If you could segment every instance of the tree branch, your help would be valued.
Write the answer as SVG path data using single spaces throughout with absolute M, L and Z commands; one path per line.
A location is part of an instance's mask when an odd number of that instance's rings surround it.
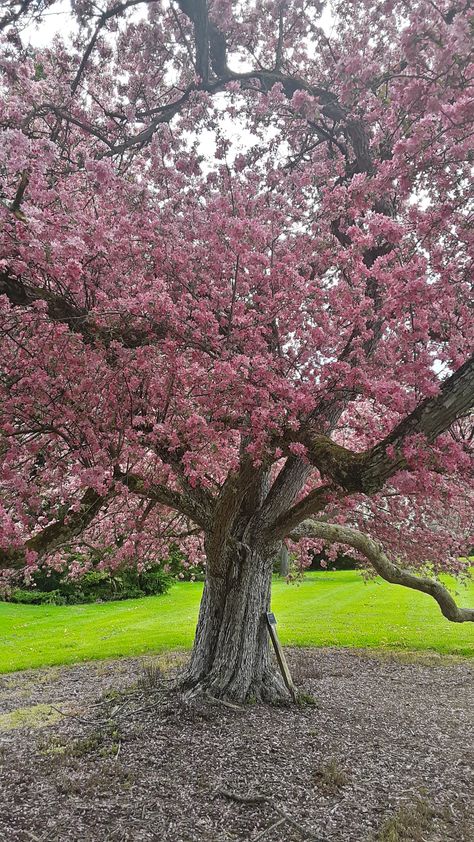
M 379 544 L 363 533 L 353 528 L 316 521 L 305 521 L 288 536 L 297 541 L 303 537 L 310 537 L 322 539 L 328 543 L 340 543 L 348 545 L 364 555 L 370 562 L 378 574 L 386 581 L 425 593 L 434 598 L 439 606 L 443 615 L 452 622 L 474 622 L 474 609 L 459 607 L 447 589 L 437 581 L 425 576 L 418 576 L 393 564 L 388 558 Z
M 97 39 L 102 29 L 111 18 L 122 13 L 128 9 L 143 3 L 150 4 L 158 0 L 125 0 L 127 2 L 119 3 L 101 14 L 96 28 L 83 55 L 76 75 L 71 85 L 71 91 L 73 95 L 78 87 L 87 65 L 88 61 L 97 41 Z
M 294 509 L 287 512 L 299 495 L 312 470 L 312 466 L 306 461 L 294 455 L 290 455 L 274 482 L 259 514 L 260 518 L 264 525 L 277 521 L 285 511 L 289 515 Z M 300 517 L 294 525 L 300 522 Z M 307 517 L 310 511 L 303 516 Z
M 297 437 L 292 433 L 286 440 L 303 442 L 307 448 L 307 458 L 329 482 L 313 490 L 285 513 L 281 513 L 281 503 L 288 491 L 287 483 L 299 462 L 291 456 L 275 482 L 262 512 L 273 514 L 274 519 L 271 524 L 267 515 L 265 532 L 267 540 L 280 540 L 299 525 L 304 519 L 321 511 L 336 498 L 340 498 L 352 493 L 374 494 L 382 488 L 386 481 L 398 471 L 409 467 L 402 448 L 411 435 L 421 434 L 431 443 L 455 421 L 466 414 L 474 405 L 474 355 L 442 384 L 439 394 L 433 398 L 427 398 L 384 439 L 368 451 L 356 453 L 339 445 L 327 436 L 315 434 L 306 428 Z
M 188 517 L 202 529 L 208 529 L 210 524 L 211 512 L 188 494 L 180 494 L 179 492 L 158 484 L 148 483 L 146 479 L 134 473 L 124 472 L 115 467 L 114 474 L 114 479 L 120 482 L 134 494 L 156 502 L 173 509 Z
M 227 45 L 225 37 L 218 27 L 209 17 L 207 0 L 177 0 L 179 8 L 194 24 L 196 56 L 196 69 L 204 84 L 209 81 L 209 59 L 213 72 L 219 77 L 228 73 L 227 60 Z
M 22 569 L 25 565 L 27 551 L 32 551 L 41 556 L 51 553 L 56 547 L 66 544 L 81 534 L 92 522 L 101 510 L 117 493 L 117 489 L 113 488 L 103 496 L 93 489 L 88 488 L 81 499 L 79 511 L 75 511 L 71 506 L 65 507 L 59 518 L 32 537 L 25 541 L 23 547 L 16 549 L 0 550 L 0 569 Z M 210 512 L 204 510 L 197 502 L 187 495 L 182 495 L 178 492 L 157 484 L 147 484 L 145 480 L 136 474 L 123 472 L 117 467 L 114 472 L 114 480 L 128 488 L 130 492 L 148 500 L 168 507 L 184 515 L 194 522 L 201 529 L 209 528 Z
M 24 545 L 21 549 L 0 550 L 0 569 L 20 569 L 25 566 L 25 559 L 27 551 L 32 551 L 41 556 L 51 552 L 58 546 L 70 541 L 86 529 L 106 503 L 112 498 L 113 492 L 102 495 L 90 487 L 85 492 L 81 498 L 79 511 L 75 511 L 70 506 L 65 508 L 60 517 L 55 521 L 47 526 L 34 536 L 25 541 Z
M 130 325 L 114 326 L 107 328 L 97 326 L 94 322 L 94 314 L 78 305 L 64 294 L 56 293 L 48 289 L 36 286 L 20 278 L 13 277 L 6 269 L 0 272 L 0 295 L 5 295 L 13 307 L 27 307 L 37 301 L 44 301 L 47 306 L 47 314 L 53 321 L 57 321 L 67 324 L 71 331 L 81 335 L 86 344 L 95 344 L 99 343 L 107 346 L 113 341 L 120 341 L 126 348 L 136 348 L 165 337 L 167 333 L 167 327 L 163 325 L 152 325 L 148 328 L 142 329 Z
M 387 480 L 399 470 L 408 469 L 409 465 L 403 452 L 404 446 L 409 438 L 415 435 L 422 435 L 429 444 L 449 428 L 454 421 L 466 414 L 474 407 L 474 354 L 453 374 L 442 383 L 439 394 L 432 398 L 427 398 L 419 404 L 417 408 L 401 422 L 379 443 L 367 451 L 357 453 L 340 446 L 328 437 L 314 432 L 311 428 L 303 429 L 299 435 L 288 436 L 288 440 L 302 442 L 306 446 L 308 459 L 325 477 L 331 479 L 346 491 L 372 494 L 381 489 Z
M 284 28 L 284 12 L 287 8 L 283 2 L 279 10 L 278 33 L 278 38 L 276 50 L 275 63 L 275 70 L 280 71 L 283 57 Z
M 447 430 L 457 419 L 466 415 L 474 408 L 474 353 L 463 365 L 442 383 L 439 394 L 432 398 L 427 398 L 382 441 L 370 451 L 366 463 L 363 467 L 362 480 L 364 488 L 368 493 L 372 493 L 382 487 L 386 480 L 399 470 L 408 468 L 407 462 L 402 452 L 403 446 L 409 437 L 420 434 L 430 443 L 435 441 L 438 436 Z M 394 458 L 386 454 L 389 447 L 393 447 L 396 454 Z
M 38 14 L 41 12 L 42 0 L 18 0 L 16 3 L 15 0 L 10 0 L 10 2 L 3 4 L 5 8 L 10 7 L 9 11 L 0 19 L 0 32 L 8 27 L 18 22 L 23 16 Z
M 196 71 L 205 86 L 208 82 L 209 78 L 209 25 L 207 0 L 177 0 L 178 5 L 181 10 L 192 22 L 194 26 L 195 56 L 196 56 L 195 63 Z
M 319 487 L 313 490 L 302 499 L 274 521 L 265 531 L 265 539 L 269 542 L 278 541 L 285 537 L 308 517 L 324 510 L 336 498 L 346 497 L 346 493 L 332 484 L 328 484 Z

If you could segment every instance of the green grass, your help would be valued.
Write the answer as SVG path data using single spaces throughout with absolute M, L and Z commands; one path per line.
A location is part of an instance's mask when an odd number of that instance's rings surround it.
M 434 651 L 470 657 L 474 656 L 474 632 L 472 624 L 453 624 L 443 618 L 436 604 L 429 596 L 378 581 L 365 583 L 356 571 L 308 573 L 300 584 L 289 585 L 276 579 L 274 583 L 272 605 L 277 618 L 279 635 L 283 644 L 297 646 L 342 646 Z M 121 602 L 72 606 L 31 606 L 0 603 L 0 673 L 33 667 L 189 648 L 192 643 L 202 586 L 198 583 L 177 582 L 167 595 Z M 474 605 L 474 582 L 469 587 L 460 589 L 457 599 L 460 605 Z

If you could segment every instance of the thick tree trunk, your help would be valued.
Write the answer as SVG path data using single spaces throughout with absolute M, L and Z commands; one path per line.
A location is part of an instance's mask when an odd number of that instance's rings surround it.
M 216 575 L 210 567 L 205 585 L 190 665 L 184 677 L 183 687 L 190 692 L 241 703 L 247 701 L 282 701 L 290 698 L 271 656 L 265 615 L 270 605 L 272 566 L 272 557 L 265 558 L 247 548 L 244 554 L 231 557 L 226 567 L 225 575 Z

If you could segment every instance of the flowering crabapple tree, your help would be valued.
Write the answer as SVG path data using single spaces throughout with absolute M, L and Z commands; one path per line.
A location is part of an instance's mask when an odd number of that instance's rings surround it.
M 1 308 L 1 566 L 27 575 L 39 565 L 61 566 L 64 548 L 116 546 L 110 565 L 146 564 L 174 542 L 192 561 L 206 556 L 206 580 L 192 657 L 182 683 L 190 692 L 237 700 L 278 698 L 286 693 L 270 661 L 265 620 L 270 601 L 272 561 L 283 543 L 305 556 L 310 547 L 353 548 L 366 565 L 388 581 L 432 595 L 449 621 L 473 621 L 474 609 L 459 607 L 436 574 L 467 572 L 460 558 L 472 545 L 474 361 L 472 355 L 473 12 L 467 0 L 333 0 L 330 26 L 322 27 L 323 1 L 228 0 L 72 0 L 70 26 L 41 50 L 28 45 L 28 31 L 54 2 L 12 0 L 3 4 L 2 37 L 0 294 Z

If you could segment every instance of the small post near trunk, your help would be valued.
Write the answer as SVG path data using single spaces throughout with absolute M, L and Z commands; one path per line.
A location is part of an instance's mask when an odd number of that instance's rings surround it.
M 276 625 L 277 621 L 273 612 L 266 612 L 266 619 L 269 632 L 275 652 L 278 664 L 285 684 L 294 702 L 296 702 L 297 698 L 297 689 L 293 682 L 284 652 L 278 637 L 276 629 Z

